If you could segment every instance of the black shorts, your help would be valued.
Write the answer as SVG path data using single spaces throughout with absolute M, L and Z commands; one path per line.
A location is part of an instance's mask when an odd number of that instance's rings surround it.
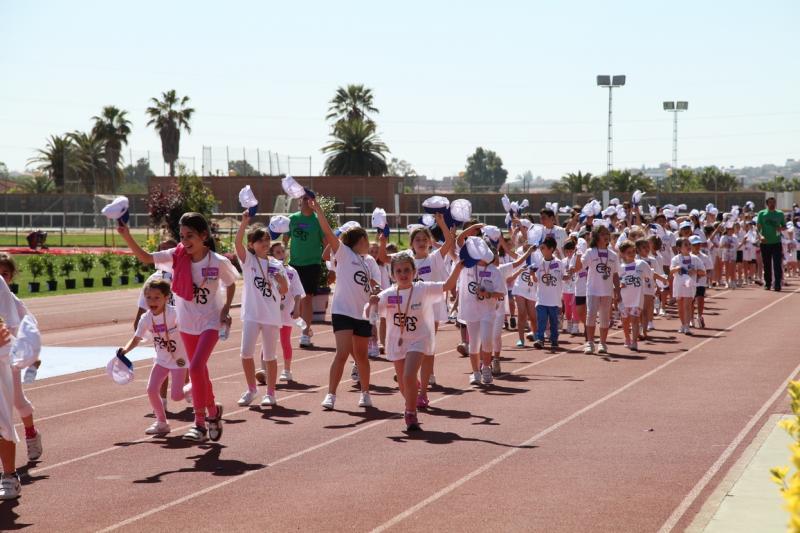
M 321 264 L 297 266 L 298 265 L 291 265 L 297 272 L 306 295 L 316 295 L 319 291 L 319 285 L 321 274 Z
M 575 305 L 577 306 L 586 305 L 586 296 L 575 296 Z
M 346 315 L 337 314 L 333 314 L 331 322 L 334 332 L 340 331 L 351 330 L 355 336 L 364 337 L 368 338 L 372 336 L 372 326 L 369 321 L 365 320 L 356 319 Z
M 799 261 L 800 261 L 800 250 L 796 251 L 796 260 Z
M 706 287 L 704 286 L 700 286 L 696 287 L 696 292 L 695 297 L 705 297 L 706 293 Z
M 736 253 L 736 258 L 735 262 L 738 263 L 742 263 L 743 261 L 743 251 L 739 250 L 737 250 Z

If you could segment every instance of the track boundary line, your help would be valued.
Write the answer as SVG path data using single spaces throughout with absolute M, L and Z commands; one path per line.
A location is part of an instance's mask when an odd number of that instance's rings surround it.
M 743 323 L 762 313 L 797 293 L 800 288 L 771 303 L 748 316 L 743 318 L 721 331 L 693 346 L 683 353 L 645 373 L 613 391 L 541 431 L 530 438 L 473 471 L 443 488 L 422 501 L 400 513 L 372 530 L 372 533 L 385 531 L 409 517 L 425 507 L 457 489 L 469 481 L 492 468 L 520 451 L 522 447 L 527 446 L 556 430 L 589 411 L 624 392 L 637 384 L 687 356 L 708 343 L 718 338 L 727 331 L 731 331 Z M 794 372 L 800 372 L 800 364 Z

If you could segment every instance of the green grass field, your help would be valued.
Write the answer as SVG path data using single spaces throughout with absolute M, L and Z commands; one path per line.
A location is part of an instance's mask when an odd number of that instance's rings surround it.
M 50 247 L 110 247 L 127 248 L 126 244 L 115 231 L 109 230 L 105 232 L 96 230 L 86 231 L 75 230 L 74 232 L 48 232 L 46 244 Z M 28 247 L 26 239 L 28 231 L 12 232 L 0 232 L 0 247 Z M 132 234 L 140 245 L 146 244 L 148 236 L 153 234 L 145 230 L 131 230 Z

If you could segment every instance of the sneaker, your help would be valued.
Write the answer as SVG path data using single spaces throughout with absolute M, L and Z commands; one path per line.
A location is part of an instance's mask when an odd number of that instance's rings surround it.
M 283 381 L 290 382 L 294 381 L 293 378 L 292 372 L 289 370 L 284 369 L 281 373 L 278 380 Z
M 491 370 L 492 374 L 496 376 L 500 374 L 501 374 L 502 370 L 501 369 L 501 363 L 499 358 L 493 358 L 492 361 L 491 366 Z
M 265 394 L 260 404 L 263 407 L 276 406 L 277 402 L 275 396 L 269 394 Z
M 208 436 L 211 441 L 215 442 L 219 441 L 223 433 L 223 425 L 222 421 L 223 411 L 223 406 L 218 403 L 216 404 L 217 410 L 217 416 L 213 418 L 207 418 L 206 420 L 208 427 Z
M 379 357 L 380 353 L 378 345 L 370 340 L 369 344 L 368 345 L 368 357 L 374 359 L 380 358 Z
M 559 344 L 557 340 L 551 342 L 551 348 L 552 350 L 556 350 L 559 349 Z
M 167 422 L 162 422 L 156 421 L 145 430 L 145 434 L 150 435 L 165 435 L 171 432 L 171 428 Z
M 9 500 L 19 498 L 21 491 L 21 483 L 18 475 L 16 473 L 12 475 L 3 474 L 0 480 L 0 500 Z
M 429 405 L 429 400 L 426 396 L 420 395 L 419 395 L 417 399 L 416 405 L 418 409 L 426 409 Z
M 359 407 L 365 407 L 363 408 L 371 407 L 373 406 L 371 398 L 369 393 L 367 392 L 361 392 L 360 397 L 358 404 Z
M 647 325 L 647 331 L 651 331 L 655 329 L 654 326 L 654 324 L 651 320 Z
M 509 319 L 509 326 L 511 330 L 516 330 L 517 328 L 517 320 L 515 316 L 511 316 Z
M 594 343 L 590 341 L 588 341 L 585 345 L 583 352 L 585 354 L 593 354 L 595 349 Z
M 638 351 L 638 343 L 635 341 L 629 345 L 629 349 L 632 351 Z
M 27 451 L 28 461 L 34 461 L 40 458 L 43 451 L 41 434 L 38 430 L 36 434 L 33 438 L 26 438 Z
M 685 335 L 689 335 L 691 336 L 693 334 L 690 327 L 688 326 L 687 325 L 684 329 L 684 333 Z
M 428 381 L 428 385 L 431 386 L 436 386 L 437 382 L 436 383 L 436 378 L 434 374 L 431 374 Z
M 605 343 L 601 342 L 600 344 L 599 342 L 598 354 L 606 354 L 607 352 L 607 346 Z
M 302 348 L 313 348 L 313 344 L 312 344 L 310 339 L 310 335 L 302 334 L 301 333 L 299 347 Z
M 378 345 L 379 353 L 381 355 L 385 355 L 386 351 L 385 350 L 385 345 L 381 344 Z
M 406 424 L 407 431 L 417 431 L 421 430 L 416 412 L 410 412 L 406 411 L 404 415 L 404 419 Z
M 266 372 L 262 369 L 260 369 L 255 372 L 255 377 L 257 381 L 260 385 L 266 385 Z
M 658 313 L 658 316 L 661 317 L 665 317 L 666 315 L 666 311 L 662 308 L 661 308 Z
M 205 427 L 193 426 L 183 435 L 183 439 L 191 441 L 200 443 L 205 442 L 208 438 L 208 431 Z
M 476 371 L 470 374 L 469 383 L 471 385 L 480 385 L 481 379 L 481 373 Z
M 541 349 L 544 347 L 544 341 L 539 339 L 538 339 L 534 341 L 533 346 L 534 348 Z
M 335 394 L 328 393 L 321 404 L 323 408 L 327 410 L 331 410 L 334 409 L 335 402 L 336 398 Z
M 704 328 L 706 327 L 704 317 L 701 316 L 699 319 L 700 328 L 706 329 Z
M 242 394 L 240 398 L 237 402 L 237 406 L 238 405 L 242 407 L 250 405 L 255 398 L 257 393 L 256 391 L 252 391 L 248 389 Z
M 468 350 L 468 344 L 464 343 L 459 343 L 456 349 L 459 354 L 464 357 L 468 356 L 469 355 Z
M 524 347 L 524 341 L 522 340 L 517 340 L 516 344 L 517 345 L 515 346 L 519 348 Z
M 37 375 L 38 369 L 35 365 L 30 365 L 25 371 L 23 377 L 23 381 L 22 379 L 23 384 L 32 384 L 35 380 Z
M 357 365 L 354 362 L 351 371 L 351 377 L 352 381 L 356 383 L 360 382 L 360 377 Z
M 526 337 L 529 341 L 535 341 L 535 336 L 533 332 L 531 332 L 527 334 Z
M 493 382 L 493 378 L 491 368 L 490 366 L 483 366 L 481 371 L 483 384 L 490 384 Z

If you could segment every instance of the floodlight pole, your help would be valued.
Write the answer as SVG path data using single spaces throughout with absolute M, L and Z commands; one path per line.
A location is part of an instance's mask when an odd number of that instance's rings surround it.
M 609 84 L 608 89 L 609 94 L 608 115 L 608 127 L 607 150 L 607 174 L 611 173 L 613 162 L 613 146 L 612 123 L 612 102 L 613 86 Z
M 679 101 L 675 102 L 671 101 L 664 101 L 663 106 L 664 110 L 673 113 L 673 137 L 672 160 L 672 170 L 674 174 L 678 167 L 678 114 L 679 112 L 688 110 L 688 101 Z

